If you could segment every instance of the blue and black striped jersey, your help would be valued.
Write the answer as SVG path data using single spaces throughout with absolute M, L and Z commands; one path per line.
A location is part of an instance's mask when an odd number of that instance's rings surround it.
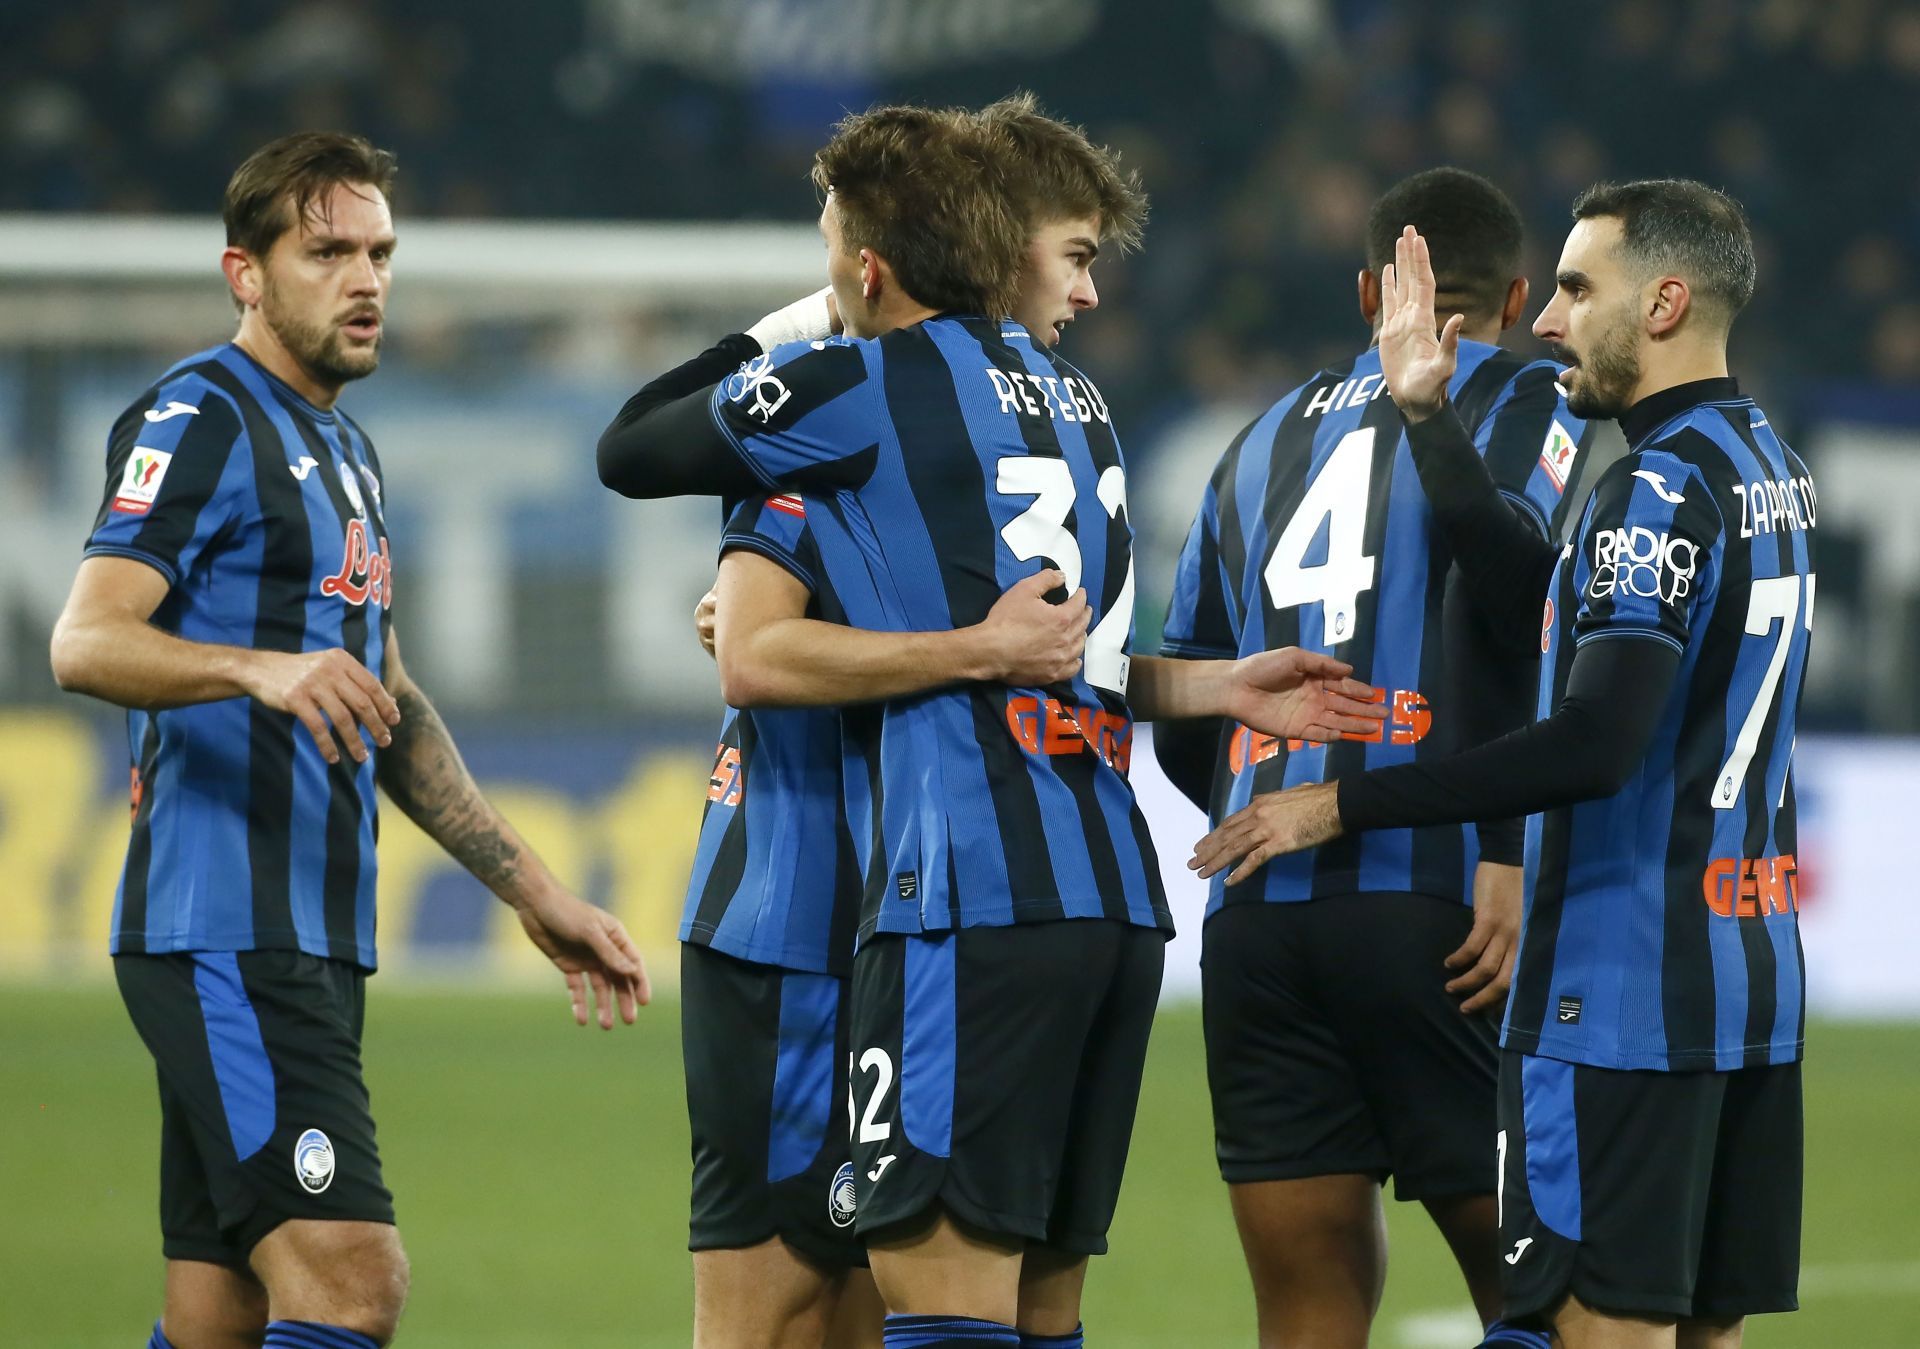
M 163 574 L 171 587 L 151 619 L 162 630 L 189 640 L 285 652 L 341 648 L 382 676 L 390 632 L 393 578 L 378 457 L 363 431 L 344 415 L 318 410 L 230 343 L 195 355 L 173 367 L 117 420 L 109 438 L 105 495 L 85 552 L 136 559 Z M 134 805 L 132 835 L 114 910 L 114 953 L 286 949 L 375 966 L 375 809 L 374 762 L 328 764 L 298 720 L 248 698 L 128 714 Z
M 1540 715 L 1559 704 L 1577 647 L 1602 640 L 1657 641 L 1680 652 L 1680 664 L 1644 762 L 1621 792 L 1530 817 L 1527 844 L 1527 908 L 1505 1030 L 1505 1044 L 1525 1052 L 1616 1069 L 1728 1069 L 1793 1061 L 1801 1052 L 1804 1014 L 1791 756 L 1813 613 L 1815 492 L 1809 473 L 1755 404 L 1723 381 L 1729 396 L 1688 406 L 1636 437 L 1627 456 L 1604 473 L 1553 576 L 1543 625 Z
M 871 340 L 841 339 L 784 345 L 721 381 L 710 402 L 715 423 L 768 489 L 803 491 L 823 566 L 851 626 L 878 631 L 942 630 L 979 623 L 1006 588 L 1050 564 L 1067 574 L 1069 590 L 1083 586 L 1096 617 L 1080 675 L 1052 688 L 964 685 L 888 702 L 864 726 L 848 718 L 847 812 L 865 876 L 860 933 L 909 932 L 1072 918 L 1107 918 L 1163 928 L 1171 926 L 1148 832 L 1126 775 L 1134 727 L 1125 700 L 1134 588 L 1125 470 L 1106 404 L 1086 376 L 1034 346 L 1023 328 L 978 318 L 939 317 Z
M 1449 698 L 1462 676 L 1444 669 L 1442 621 L 1450 554 L 1434 526 L 1397 410 L 1387 394 L 1377 350 L 1371 349 L 1289 393 L 1249 426 L 1226 452 L 1209 483 L 1177 569 L 1163 647 L 1169 655 L 1226 659 L 1292 645 L 1336 654 L 1391 701 L 1392 716 L 1373 736 L 1322 745 L 1288 742 L 1230 725 L 1217 758 L 1209 812 L 1215 824 L 1246 805 L 1254 795 L 1394 764 L 1444 757 L 1466 744 Z M 1554 383 L 1556 368 L 1483 343 L 1462 340 L 1450 397 L 1504 495 L 1549 538 L 1556 537 L 1591 428 L 1568 411 Z M 1254 878 L 1228 890 L 1221 875 L 1212 881 L 1208 913 L 1230 903 L 1299 901 L 1360 892 L 1409 891 L 1470 903 L 1478 843 L 1472 825 L 1370 831 L 1268 862 Z
M 863 878 L 844 810 L 841 713 L 831 708 L 728 709 L 724 718 L 679 934 L 681 940 L 708 946 L 743 960 L 807 972 L 849 976 Z M 841 610 L 823 571 L 801 497 L 785 495 L 750 499 L 731 510 L 720 551 L 753 550 L 787 569 L 812 593 L 809 616 L 843 622 Z

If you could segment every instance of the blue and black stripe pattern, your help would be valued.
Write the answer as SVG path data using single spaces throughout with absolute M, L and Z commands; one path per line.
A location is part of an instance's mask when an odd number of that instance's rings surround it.
M 381 677 L 390 634 L 393 586 L 379 459 L 365 433 L 345 415 L 318 410 L 230 344 L 195 355 L 171 369 L 117 420 L 110 436 L 105 497 L 86 547 L 86 555 L 128 557 L 155 568 L 171 586 L 151 621 L 187 640 L 290 653 L 339 647 Z M 127 859 L 116 900 L 112 949 L 116 954 L 285 948 L 375 966 L 374 762 L 328 764 L 297 719 L 244 698 L 128 715 L 134 811 Z
M 1797 920 L 1799 898 L 1791 756 L 1813 618 L 1815 491 L 1811 476 L 1751 400 L 1731 395 L 1694 406 L 1649 431 L 1602 477 L 1554 576 L 1543 628 L 1540 715 L 1558 706 L 1577 647 L 1598 640 L 1662 642 L 1679 652 L 1678 673 L 1641 769 L 1617 795 L 1535 815 L 1527 825 L 1527 910 L 1503 1043 L 1520 1051 L 1615 1069 L 1731 1069 L 1796 1061 L 1804 1030 L 1804 965 Z
M 864 874 L 861 935 L 1092 917 L 1171 927 L 1150 842 L 1126 775 L 1133 735 L 1125 698 L 1134 588 L 1125 470 L 1106 404 L 1085 375 L 1035 347 L 1023 329 L 975 318 L 940 317 L 873 339 L 789 344 L 745 366 L 715 390 L 713 418 L 770 490 L 803 491 L 822 565 L 850 625 L 880 632 L 943 630 L 980 622 L 1007 587 L 1049 565 L 1066 572 L 1070 589 L 1084 586 L 1096 617 L 1082 674 L 1045 689 L 971 685 L 893 701 L 867 715 L 844 713 L 846 811 Z
M 706 945 L 738 958 L 792 970 L 849 975 L 863 878 L 843 804 L 841 717 L 835 709 L 729 709 L 723 722 L 680 928 L 680 940 Z M 730 512 L 720 550 L 751 550 L 785 568 L 810 591 L 809 616 L 840 622 L 843 614 L 823 571 L 801 497 L 786 495 L 749 499 Z
M 1163 647 L 1170 656 L 1228 659 L 1291 645 L 1336 654 L 1391 701 L 1392 714 L 1377 738 L 1320 746 L 1280 741 L 1228 726 L 1213 785 L 1211 815 L 1215 824 L 1263 793 L 1391 765 L 1445 757 L 1466 745 L 1450 706 L 1442 627 L 1450 555 L 1434 528 L 1396 407 L 1388 397 L 1377 350 L 1371 349 L 1287 394 L 1242 433 L 1224 455 L 1208 485 L 1177 569 Z M 1505 497 L 1547 537 L 1556 537 L 1592 431 L 1569 412 L 1555 385 L 1555 368 L 1482 343 L 1462 340 L 1450 397 Z M 1370 831 L 1268 862 L 1255 878 L 1228 891 L 1221 876 L 1212 882 L 1208 913 L 1227 903 L 1299 901 L 1360 892 L 1411 891 L 1469 903 L 1478 840 L 1471 825 Z M 1524 682 L 1515 718 L 1524 717 Z

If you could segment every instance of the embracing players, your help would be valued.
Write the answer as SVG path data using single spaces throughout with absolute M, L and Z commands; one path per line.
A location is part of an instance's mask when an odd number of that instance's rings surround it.
M 1204 1021 L 1218 1158 L 1253 1279 L 1262 1345 L 1364 1346 L 1384 1283 L 1387 1255 L 1378 1187 L 1391 1173 L 1399 1200 L 1421 1200 L 1455 1252 L 1484 1325 L 1500 1316 L 1499 1236 L 1487 1139 L 1493 1134 L 1497 1056 L 1492 1022 L 1481 1013 L 1503 997 L 1520 918 L 1520 820 L 1478 816 L 1479 829 L 1455 824 L 1378 832 L 1270 862 L 1232 890 L 1214 880 L 1203 937 Z M 1426 761 L 1494 737 L 1529 720 L 1538 650 L 1532 641 L 1502 648 L 1456 582 L 1447 545 L 1436 534 L 1374 346 L 1286 395 L 1236 439 L 1211 479 L 1179 567 L 1165 633 L 1168 654 L 1211 659 L 1297 644 L 1338 654 L 1391 699 L 1391 721 L 1369 739 L 1308 746 L 1209 723 L 1160 729 L 1154 745 L 1167 771 L 1219 821 L 1260 793 L 1388 764 Z M 1381 280 L 1403 226 L 1415 223 L 1432 242 L 1440 292 L 1466 322 L 1448 392 L 1487 471 L 1540 545 L 1556 537 L 1588 427 L 1566 409 L 1550 361 L 1529 361 L 1494 345 L 1525 308 L 1521 219 L 1503 193 L 1478 175 L 1443 167 L 1402 180 L 1373 205 L 1358 286 L 1360 315 L 1380 333 Z
M 1132 561 L 1120 451 L 1098 388 L 998 316 L 1011 311 L 1030 232 L 1006 176 L 1022 162 L 1003 132 L 971 115 L 896 107 L 850 118 L 816 160 L 830 281 L 847 336 L 784 344 L 708 389 L 618 420 L 601 441 L 602 478 L 628 495 L 750 495 L 799 487 L 824 570 L 851 626 L 877 631 L 938 633 L 980 621 L 1007 590 L 1051 564 L 1094 616 L 1082 668 L 1067 681 L 1014 689 L 974 681 L 880 703 L 870 717 L 844 716 L 847 811 L 865 877 L 850 1009 L 855 1216 L 886 1304 L 889 1346 L 1076 1345 L 1086 1257 L 1103 1249 L 1126 1151 L 1169 920 L 1146 830 L 1125 777 L 1133 714 L 1234 716 L 1273 733 L 1325 738 L 1378 723 L 1340 663 L 1292 650 L 1204 664 L 1130 658 Z
M 377 368 L 395 238 L 387 202 L 395 161 L 357 137 L 306 132 L 269 143 L 238 168 L 226 190 L 224 270 L 241 321 L 235 340 L 180 361 L 119 417 L 109 438 L 105 497 L 51 647 L 58 683 L 128 707 L 134 817 L 111 937 L 116 976 L 131 1019 L 157 1062 L 162 1111 L 161 1219 L 167 1268 L 165 1307 L 150 1349 L 330 1349 L 369 1349 L 392 1338 L 409 1279 L 378 1154 L 359 1056 L 366 976 L 375 968 L 375 785 L 515 911 L 531 940 L 565 972 L 582 1025 L 591 981 L 604 1028 L 648 996 L 640 958 L 619 921 L 570 894 L 481 795 L 432 705 L 404 670 L 392 618 L 395 582 L 379 459 L 363 430 L 334 406 L 345 385 Z
M 849 628 L 823 568 L 799 495 L 755 496 L 729 512 L 716 591 L 701 605 L 701 637 L 722 661 L 722 685 L 731 706 L 723 725 L 681 930 L 683 1034 L 694 1158 L 695 1346 L 784 1345 L 835 1344 L 878 1342 L 882 1317 L 863 1269 L 866 1259 L 856 1234 L 845 1071 L 849 1056 L 845 1008 L 862 884 L 843 801 L 839 712 L 787 703 L 860 702 L 971 679 L 1040 686 L 1071 678 L 1085 645 L 1085 599 L 1054 605 L 1043 597 L 1065 578 L 1045 570 L 1008 590 L 977 626 L 943 633 L 865 633 Z M 1107 153 L 1021 96 L 990 105 L 980 116 L 1006 133 L 1024 158 L 1022 207 L 1031 233 L 1012 316 L 1042 345 L 1053 345 L 1066 323 L 1098 303 L 1090 269 L 1103 241 L 1138 242 L 1146 199 Z M 826 339 L 837 326 L 828 290 L 761 321 L 710 366 L 698 361 L 659 379 L 638 401 L 653 402 L 709 384 L 783 339 Z
M 1449 401 L 1460 319 L 1435 336 L 1435 280 L 1425 241 L 1410 229 L 1397 246 L 1381 342 L 1383 367 L 1435 514 L 1485 608 L 1512 638 L 1532 627 L 1543 651 L 1538 722 L 1476 751 L 1259 797 L 1200 843 L 1194 862 L 1205 874 L 1236 866 L 1229 885 L 1253 874 L 1268 857 L 1367 830 L 1528 813 L 1526 915 L 1502 1041 L 1499 1145 L 1508 1315 L 1542 1317 L 1568 1348 L 1738 1345 L 1744 1316 L 1796 1306 L 1802 1170 L 1803 961 L 1798 932 L 1792 746 L 1813 617 L 1817 495 L 1807 469 L 1727 372 L 1726 337 L 1755 284 L 1752 238 L 1737 202 L 1696 182 L 1659 180 L 1593 187 L 1577 200 L 1553 299 L 1534 326 L 1563 362 L 1570 407 L 1581 416 L 1618 418 L 1631 449 L 1600 477 L 1571 545 L 1543 543 L 1498 495 Z

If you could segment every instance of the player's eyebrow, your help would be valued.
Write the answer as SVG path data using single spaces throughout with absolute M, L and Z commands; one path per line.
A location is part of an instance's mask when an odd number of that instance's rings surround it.
M 1566 289 L 1582 288 L 1591 289 L 1591 279 L 1583 272 L 1572 269 L 1561 270 L 1556 275 L 1556 284 L 1560 287 Z
M 1090 261 L 1097 257 L 1099 252 L 1099 246 L 1096 240 L 1083 236 L 1077 236 L 1066 241 L 1070 247 L 1082 249 L 1087 252 Z

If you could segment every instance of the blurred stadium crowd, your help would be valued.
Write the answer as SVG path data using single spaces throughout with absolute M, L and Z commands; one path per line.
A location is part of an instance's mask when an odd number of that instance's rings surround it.
M 1746 202 L 1763 249 L 1760 297 L 1736 340 L 1740 369 L 1775 401 L 1798 399 L 1806 382 L 1920 384 L 1920 300 L 1913 271 L 1920 235 L 1920 138 L 1900 133 L 1920 100 L 1920 8 L 1887 0 L 1626 0 L 1608 5 L 1404 4 L 1381 0 L 1044 0 L 1021 6 L 974 0 L 924 7 L 864 43 L 812 49 L 795 37 L 884 9 L 870 0 L 596 0 L 530 7 L 515 0 L 304 0 L 264 4 L 222 0 L 11 0 L 0 19 L 0 210 L 207 212 L 233 164 L 267 135 L 298 126 L 350 126 L 399 151 L 405 215 L 796 219 L 812 210 L 807 161 L 839 110 L 889 98 L 978 101 L 1022 85 L 1126 150 L 1155 198 L 1147 249 L 1135 264 L 1107 268 L 1112 305 L 1076 344 L 1138 426 L 1195 398 L 1271 393 L 1354 344 L 1351 275 L 1366 205 L 1396 175 L 1441 161 L 1477 169 L 1507 187 L 1533 228 L 1533 276 L 1545 281 L 1574 191 L 1601 177 L 1661 172 L 1705 178 Z

